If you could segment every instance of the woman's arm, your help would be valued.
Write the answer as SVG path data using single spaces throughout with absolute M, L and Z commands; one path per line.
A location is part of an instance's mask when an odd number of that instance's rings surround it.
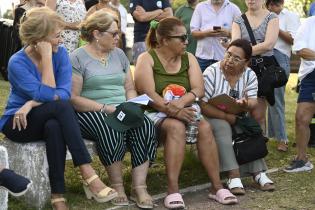
M 45 6 L 49 7 L 50 8 L 55 11 L 56 9 L 56 1 L 58 0 L 46 0 L 46 2 Z
M 253 45 L 253 50 L 252 54 L 255 55 L 259 55 L 264 53 L 268 51 L 273 49 L 276 43 L 279 33 L 279 20 L 278 18 L 274 18 L 268 22 L 268 24 L 264 41 L 260 43 L 257 43 L 254 47 Z
M 83 83 L 83 79 L 81 75 L 74 73 L 72 76 L 72 87 L 71 102 L 73 105 L 76 111 L 80 112 L 84 112 L 101 111 L 102 108 L 104 112 L 109 113 L 110 113 L 115 110 L 115 107 L 111 105 L 105 105 L 92 100 L 88 99 L 84 97 L 80 96 L 82 89 Z
M 126 98 L 128 100 L 137 96 L 138 95 L 136 90 L 135 87 L 133 79 L 131 72 L 131 70 L 130 70 L 128 71 L 127 72 L 124 86 L 125 90 Z
M 188 72 L 189 82 L 190 80 L 191 92 L 193 93 L 188 93 L 179 99 L 181 101 L 183 101 L 185 107 L 186 106 L 192 104 L 195 100 L 195 94 L 198 98 L 202 98 L 203 97 L 205 93 L 204 86 L 204 82 L 202 74 L 198 63 L 195 57 L 190 53 L 188 53 L 189 63 L 190 66 Z
M 161 96 L 156 93 L 155 88 L 155 84 L 153 74 L 153 65 L 154 63 L 152 58 L 148 52 L 145 52 L 139 56 L 137 60 L 137 64 L 135 70 L 135 82 L 136 90 L 137 90 L 139 94 L 147 94 L 151 99 L 152 97 L 153 101 L 150 105 L 151 106 L 155 109 L 161 112 L 167 113 L 168 112 L 168 108 L 167 107 L 166 102 Z
M 231 42 L 237 39 L 240 39 L 241 37 L 241 32 L 239 24 L 238 24 L 235 22 L 233 22 L 232 25 L 231 38 Z

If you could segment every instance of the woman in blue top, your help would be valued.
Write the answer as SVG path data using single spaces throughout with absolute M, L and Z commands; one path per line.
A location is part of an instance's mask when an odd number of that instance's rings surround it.
M 52 198 L 51 203 L 55 209 L 68 209 L 63 197 L 64 191 L 64 173 L 66 154 L 66 148 L 68 148 L 73 158 L 74 165 L 79 167 L 84 180 L 84 188 L 88 198 L 92 197 L 99 202 L 105 202 L 110 200 L 117 196 L 117 192 L 103 184 L 96 174 L 90 164 L 91 159 L 82 139 L 74 110 L 69 102 L 71 85 L 71 71 L 72 69 L 66 49 L 58 45 L 61 43 L 60 35 L 64 22 L 56 13 L 47 8 L 36 8 L 28 11 L 22 18 L 22 23 L 20 27 L 20 36 L 22 41 L 26 47 L 19 51 L 11 57 L 8 67 L 8 76 L 11 86 L 11 91 L 6 109 L 4 114 L 0 121 L 0 129 L 11 141 L 23 143 L 40 140 L 46 141 L 46 147 Z

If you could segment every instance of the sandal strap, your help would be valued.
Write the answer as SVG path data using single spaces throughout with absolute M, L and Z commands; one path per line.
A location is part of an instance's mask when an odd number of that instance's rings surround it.
M 103 189 L 99 192 L 98 192 L 96 196 L 99 197 L 103 197 L 109 195 L 110 192 L 115 190 L 113 190 L 113 189 L 109 187 L 106 187 Z
M 240 188 L 244 189 L 244 188 L 243 186 L 240 178 L 229 178 L 227 182 L 228 188 L 231 189 L 236 188 Z
M 259 173 L 259 174 L 255 176 L 255 181 L 261 185 L 262 186 L 264 186 L 266 184 L 273 184 L 273 181 L 269 179 L 265 173 L 263 172 Z
M 88 185 L 96 179 L 100 177 L 99 176 L 95 174 L 89 178 L 85 180 L 84 181 L 85 185 Z
M 62 197 L 60 198 L 55 198 L 51 199 L 51 203 L 52 205 L 59 202 L 66 202 L 66 199 Z

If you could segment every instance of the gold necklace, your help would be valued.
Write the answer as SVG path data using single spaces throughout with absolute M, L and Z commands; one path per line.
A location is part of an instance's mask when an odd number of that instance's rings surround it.
M 100 61 L 102 65 L 106 67 L 108 63 L 109 54 L 107 52 L 104 57 L 99 58 L 99 62 Z

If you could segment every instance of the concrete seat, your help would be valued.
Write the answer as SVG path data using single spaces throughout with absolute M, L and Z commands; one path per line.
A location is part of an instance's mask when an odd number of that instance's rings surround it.
M 29 143 L 16 143 L 6 138 L 4 141 L 0 141 L 0 144 L 6 148 L 8 152 L 9 156 L 9 161 L 10 169 L 14 170 L 17 173 L 27 177 L 31 179 L 33 183 L 29 191 L 23 196 L 20 198 L 24 199 L 27 204 L 38 209 L 42 209 L 50 198 L 50 187 L 48 173 L 48 164 L 46 154 L 46 149 L 45 142 L 41 141 Z M 89 152 L 91 156 L 97 154 L 94 141 L 84 140 Z M 68 150 L 67 153 L 67 161 L 72 159 Z

